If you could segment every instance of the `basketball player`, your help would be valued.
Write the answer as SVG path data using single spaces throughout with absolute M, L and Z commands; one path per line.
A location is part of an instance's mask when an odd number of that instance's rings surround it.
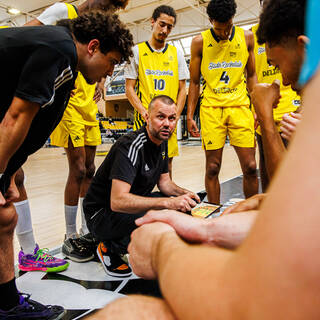
M 133 44 L 132 36 L 120 21 L 116 15 L 98 12 L 92 12 L 78 17 L 74 20 L 61 20 L 58 26 L 25 27 L 1 29 L 0 43 L 1 69 L 6 76 L 1 79 L 0 148 L 0 290 L 1 294 L 0 305 L 0 319 L 53 319 L 62 318 L 63 308 L 55 306 L 44 306 L 30 299 L 30 295 L 19 293 L 16 287 L 14 275 L 13 242 L 13 235 L 17 220 L 17 215 L 12 201 L 16 199 L 18 194 L 14 181 L 15 173 L 27 159 L 29 155 L 41 148 L 62 117 L 78 71 L 82 73 L 87 82 L 93 84 L 105 77 L 112 74 L 116 64 L 127 61 L 132 53 L 131 48 Z
M 149 40 L 139 44 L 134 47 L 134 57 L 131 62 L 126 68 L 125 72 L 126 84 L 126 94 L 130 103 L 134 108 L 134 129 L 136 130 L 142 127 L 145 123 L 148 106 L 153 97 L 157 95 L 167 95 L 173 99 L 177 106 L 177 121 L 185 105 L 186 95 L 186 80 L 189 76 L 189 74 L 183 54 L 178 49 L 171 45 L 166 43 L 166 39 L 169 35 L 176 23 L 176 13 L 172 7 L 162 5 L 154 10 L 151 21 L 152 33 Z M 178 156 L 177 128 L 168 142 L 169 173 L 172 179 L 172 165 L 173 157 Z
M 273 110 L 273 117 L 278 130 L 280 132 L 282 118 L 285 114 L 297 111 L 300 105 L 300 97 L 296 92 L 292 90 L 290 85 L 284 86 L 282 82 L 282 77 L 279 69 L 277 66 L 273 66 L 268 63 L 264 44 L 260 45 L 258 43 L 256 34 L 259 24 L 257 24 L 251 28 L 254 35 L 255 43 L 254 49 L 256 73 L 259 83 L 267 83 L 271 84 L 277 78 L 280 82 L 280 93 L 281 97 L 277 106 Z M 256 130 L 259 150 L 260 155 L 259 160 L 260 161 L 259 165 L 260 175 L 262 187 L 262 191 L 265 192 L 269 183 L 269 178 L 273 176 L 276 165 L 270 165 L 267 171 L 265 156 L 264 156 L 261 133 L 261 128 L 259 125 Z M 283 138 L 282 140 L 285 146 L 287 146 L 288 141 Z M 278 159 L 269 160 L 271 161 L 279 163 Z M 261 6 L 264 0 L 260 0 Z
M 246 198 L 256 194 L 258 190 L 258 183 L 256 171 L 254 125 L 254 119 L 250 107 L 250 102 L 247 92 L 247 87 L 250 92 L 257 81 L 254 63 L 254 38 L 251 31 L 246 31 L 233 25 L 233 18 L 236 12 L 236 4 L 234 0 L 211 0 L 208 5 L 207 12 L 213 27 L 193 38 L 191 46 L 190 77 L 187 118 L 188 130 L 192 136 L 199 136 L 199 131 L 193 117 L 200 91 L 200 74 L 204 80 L 200 111 L 202 143 L 205 150 L 206 162 L 205 184 L 209 202 L 220 203 L 220 186 L 218 178 L 223 150 L 227 134 L 229 136 L 231 145 L 233 145 L 238 156 L 243 174 L 243 189 Z
M 88 85 L 80 72 L 75 83 L 75 89 L 72 94 L 65 112 L 61 121 L 51 136 L 51 144 L 65 148 L 68 159 L 69 169 L 69 174 L 65 190 L 65 202 L 66 238 L 62 248 L 64 255 L 73 260 L 79 262 L 87 261 L 93 258 L 95 249 L 92 237 L 88 233 L 82 206 L 83 199 L 95 170 L 94 161 L 96 146 L 101 143 L 100 131 L 96 115 L 98 110 L 94 99 L 96 84 Z M 35 242 L 32 228 L 30 208 L 24 184 L 24 175 L 22 169 L 16 174 L 16 183 L 21 195 L 15 204 L 19 217 L 17 228 L 17 235 L 22 249 L 19 254 L 19 266 L 21 270 L 38 270 L 38 246 Z M 83 13 L 92 9 L 109 10 L 114 11 L 127 5 L 128 0 L 88 0 L 77 6 L 67 3 L 56 3 L 44 11 L 40 16 L 26 24 L 26 26 L 48 25 L 54 24 L 60 19 L 72 19 Z M 79 199 L 80 199 L 81 223 L 80 233 L 83 237 L 78 238 L 76 226 L 76 219 Z M 47 259 L 43 259 L 42 264 L 46 264 Z M 31 267 L 31 260 L 35 260 Z M 56 258 L 50 256 L 51 260 Z

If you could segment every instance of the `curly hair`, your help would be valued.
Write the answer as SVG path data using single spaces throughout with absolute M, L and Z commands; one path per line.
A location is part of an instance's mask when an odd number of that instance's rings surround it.
M 235 1 L 236 0 L 211 0 L 208 5 L 207 8 L 207 13 L 210 19 L 221 23 L 224 23 L 233 18 L 236 12 L 237 5 Z
M 173 23 L 176 24 L 177 16 L 175 10 L 171 7 L 166 5 L 162 5 L 158 7 L 153 11 L 152 17 L 155 22 L 159 17 L 160 17 L 161 13 L 165 14 L 169 16 L 174 17 L 175 22 Z
M 73 34 L 77 41 L 83 44 L 87 44 L 93 39 L 98 39 L 100 43 L 100 51 L 105 54 L 111 51 L 119 51 L 122 57 L 121 62 L 129 61 L 129 58 L 133 56 L 132 48 L 134 44 L 133 41 L 133 36 L 123 23 L 119 19 L 118 15 L 113 14 L 110 12 L 96 11 L 91 11 L 83 14 L 74 19 L 64 19 L 57 22 L 57 25 L 67 27 Z
M 258 43 L 261 44 L 268 43 L 268 45 L 272 46 L 287 42 L 290 38 L 296 38 L 300 35 L 304 35 L 304 23 L 306 0 L 274 0 L 270 1 L 264 1 L 266 2 L 261 13 L 259 26 L 257 32 Z
M 110 0 L 110 5 L 109 3 L 110 9 L 111 11 L 115 11 L 119 9 L 125 9 L 125 8 L 127 5 L 129 0 Z

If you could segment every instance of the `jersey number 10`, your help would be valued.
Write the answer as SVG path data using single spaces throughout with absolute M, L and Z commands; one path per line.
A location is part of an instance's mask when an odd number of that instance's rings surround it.
M 157 90 L 161 91 L 164 90 L 165 86 L 165 80 L 161 79 L 154 79 L 154 89 Z

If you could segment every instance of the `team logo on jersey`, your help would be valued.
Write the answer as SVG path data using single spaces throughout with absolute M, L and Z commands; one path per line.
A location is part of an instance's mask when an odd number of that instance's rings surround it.
M 163 150 L 162 154 L 162 158 L 164 161 L 165 157 L 165 152 Z
M 169 66 L 171 64 L 169 62 L 165 61 L 163 63 L 164 66 Z
M 230 52 L 230 57 L 235 57 L 237 53 L 235 52 Z
M 240 43 L 237 43 L 235 46 L 236 49 L 240 49 L 241 48 Z
M 174 76 L 174 74 L 172 70 L 156 70 L 146 69 L 145 73 L 147 77 L 148 76 L 152 75 L 157 76 Z
M 292 104 L 295 106 L 300 106 L 301 105 L 301 101 L 297 99 L 296 99 L 292 101 Z
M 242 68 L 243 66 L 242 62 L 240 61 L 229 62 L 223 61 L 224 62 L 212 63 L 214 62 L 209 63 L 208 69 L 210 70 L 214 69 L 229 68 Z
M 168 59 L 169 61 L 173 61 L 173 59 L 174 61 L 173 56 L 169 56 Z
M 270 70 L 262 71 L 263 78 L 264 77 L 266 77 L 278 74 L 280 73 L 280 69 L 278 68 L 274 68 Z
M 263 54 L 265 52 L 265 48 L 263 45 L 262 47 L 258 47 L 258 55 Z

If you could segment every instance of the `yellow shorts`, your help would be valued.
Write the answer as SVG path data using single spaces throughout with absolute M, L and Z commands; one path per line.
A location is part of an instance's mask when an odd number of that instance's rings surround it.
M 179 156 L 178 142 L 177 139 L 177 126 L 172 134 L 172 135 L 168 141 L 168 158 L 172 158 L 176 156 Z M 141 128 L 145 123 L 143 119 L 139 113 L 135 111 L 134 116 L 134 127 L 133 127 L 135 131 Z
M 67 148 L 68 144 L 69 135 L 71 140 L 74 147 L 92 146 L 96 146 L 101 144 L 101 135 L 99 125 L 93 126 L 88 126 L 80 123 L 67 120 L 62 120 L 51 134 L 51 145 Z
M 231 107 L 211 107 L 201 106 L 200 111 L 201 132 L 203 149 L 208 150 L 214 150 L 222 148 L 224 146 L 227 135 L 229 136 L 230 142 L 233 146 L 249 148 L 255 146 L 254 123 L 254 118 L 249 106 Z

